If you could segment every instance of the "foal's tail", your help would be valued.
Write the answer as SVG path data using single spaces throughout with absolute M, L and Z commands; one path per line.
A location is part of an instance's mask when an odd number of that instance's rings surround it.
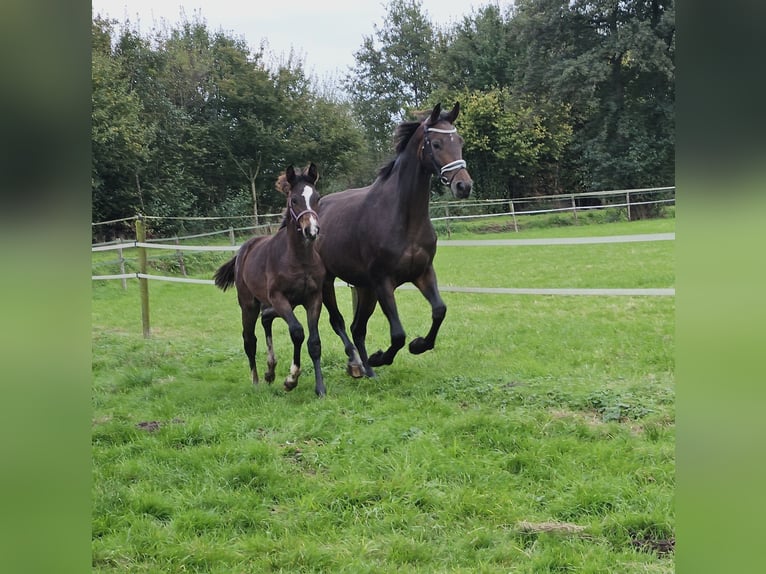
M 235 283 L 235 270 L 236 256 L 233 257 L 216 271 L 214 275 L 214 282 L 216 286 L 225 291 Z

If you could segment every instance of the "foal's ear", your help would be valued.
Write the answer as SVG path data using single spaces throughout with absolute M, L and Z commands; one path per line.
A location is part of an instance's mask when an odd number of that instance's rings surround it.
M 286 176 L 287 180 L 291 185 L 295 182 L 296 176 L 295 171 L 293 166 L 291 164 L 285 171 Z
M 312 162 L 311 161 L 308 171 L 307 175 L 312 184 L 316 184 L 319 178 L 317 166 Z
M 441 103 L 437 103 L 432 112 L 428 121 L 428 124 L 431 125 L 435 124 L 439 119 L 441 112 Z
M 456 102 L 453 108 L 447 115 L 445 119 L 450 123 L 454 123 L 455 119 L 459 116 L 460 106 L 459 102 Z
M 292 166 L 289 166 L 278 178 L 275 184 L 276 190 L 286 196 L 290 194 L 292 186 L 292 183 L 295 179 L 295 174 L 294 170 Z

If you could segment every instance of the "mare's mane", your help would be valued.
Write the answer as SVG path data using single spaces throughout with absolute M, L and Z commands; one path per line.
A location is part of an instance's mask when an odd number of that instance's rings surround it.
M 379 169 L 378 178 L 382 181 L 387 180 L 391 174 L 396 161 L 401 153 L 405 150 L 410 140 L 419 126 L 428 115 L 428 112 L 421 112 L 417 114 L 421 119 L 414 121 L 408 121 L 400 123 L 395 130 L 394 139 L 396 156 L 389 162 Z M 443 119 L 448 115 L 449 111 L 442 111 L 439 120 Z

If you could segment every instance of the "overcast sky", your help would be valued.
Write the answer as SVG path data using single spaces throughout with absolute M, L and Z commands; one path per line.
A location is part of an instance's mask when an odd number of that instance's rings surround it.
M 212 32 L 221 30 L 244 39 L 253 50 L 257 50 L 264 38 L 268 43 L 268 49 L 275 58 L 289 54 L 291 47 L 304 63 L 304 70 L 321 78 L 335 78 L 345 73 L 354 63 L 353 53 L 361 47 L 363 37 L 374 35 L 374 26 L 382 27 L 387 2 L 383 0 L 134 0 L 133 0 L 92 0 L 92 13 L 124 22 L 128 20 L 143 33 L 148 33 L 156 25 L 165 22 L 170 25 L 180 22 L 182 13 L 190 20 L 199 14 Z M 460 21 L 479 7 L 491 3 L 505 6 L 511 3 L 507 0 L 421 0 L 423 10 L 434 24 L 443 25 Z

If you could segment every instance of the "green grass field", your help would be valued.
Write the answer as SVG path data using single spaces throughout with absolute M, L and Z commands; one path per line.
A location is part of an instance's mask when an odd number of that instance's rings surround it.
M 152 339 L 142 339 L 138 285 L 133 279 L 125 292 L 118 281 L 93 282 L 93 571 L 98 572 L 424 572 L 673 572 L 673 552 L 666 552 L 675 536 L 674 297 L 524 296 L 442 293 L 449 310 L 435 349 L 417 357 L 402 350 L 393 365 L 379 368 L 377 380 L 353 380 L 345 374 L 345 355 L 323 312 L 321 327 L 326 398 L 316 399 L 310 360 L 304 348 L 304 371 L 297 389 L 287 394 L 280 385 L 290 361 L 290 345 L 285 323 L 275 322 L 275 345 L 279 361 L 276 384 L 252 387 L 242 344 L 236 295 L 210 286 L 150 282 Z M 606 245 L 439 248 L 435 265 L 441 285 L 504 287 L 674 287 L 673 241 Z M 674 219 L 532 230 L 508 237 L 633 234 L 674 231 Z M 408 338 L 424 334 L 430 322 L 430 308 L 418 292 L 399 290 L 396 296 Z M 207 253 L 185 257 L 190 275 L 207 278 L 229 254 Z M 378 310 L 369 325 L 368 350 L 388 345 L 388 325 Z M 350 295 L 344 286 L 337 296 L 350 324 Z M 265 367 L 265 344 L 259 324 L 258 368 Z M 98 253 L 94 262 L 115 256 Z M 464 233 L 459 238 L 488 236 Z

